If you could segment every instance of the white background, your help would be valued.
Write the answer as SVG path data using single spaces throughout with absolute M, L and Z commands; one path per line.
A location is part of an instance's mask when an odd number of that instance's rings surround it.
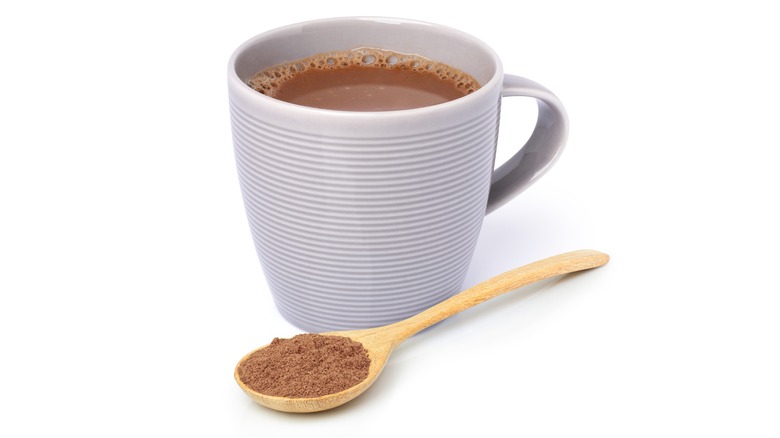
M 780 436 L 780 289 L 778 285 L 778 158 L 780 109 L 777 13 L 758 2 L 655 2 L 559 1 L 476 2 L 266 2 L 229 2 L 16 2 L 0 6 L 0 433 L 1 437 L 42 436 L 395 436 L 412 434 L 551 437 Z M 525 288 L 463 313 L 402 344 L 370 391 L 341 409 L 313 415 L 284 415 L 253 404 L 233 382 L 233 366 L 245 353 L 277 336 L 288 337 L 299 332 L 276 314 L 250 239 L 233 160 L 225 78 L 228 56 L 240 43 L 260 32 L 297 21 L 343 15 L 379 15 L 422 19 L 462 29 L 489 43 L 503 59 L 506 71 L 536 80 L 554 91 L 567 107 L 572 125 L 568 146 L 559 162 L 540 182 L 486 219 L 466 286 L 528 262 L 572 249 L 591 248 L 609 252 L 613 261 L 602 269 Z M 533 123 L 533 103 L 512 99 L 504 101 L 499 160 L 515 151 Z

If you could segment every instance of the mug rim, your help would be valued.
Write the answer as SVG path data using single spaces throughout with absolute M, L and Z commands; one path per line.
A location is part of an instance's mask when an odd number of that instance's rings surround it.
M 332 116 L 371 117 L 417 116 L 432 111 L 441 111 L 448 108 L 464 105 L 481 98 L 503 82 L 503 67 L 500 59 L 494 50 L 482 40 L 463 31 L 444 25 L 425 21 L 395 17 L 373 16 L 343 16 L 303 21 L 271 29 L 256 35 L 240 44 L 230 56 L 228 64 L 228 80 L 231 91 L 240 93 L 248 99 L 282 108 L 287 108 L 294 111 Z M 422 107 L 396 110 L 374 111 L 341 110 L 311 107 L 284 101 L 262 94 L 253 89 L 239 77 L 236 68 L 236 62 L 245 52 L 256 45 L 258 41 L 265 39 L 275 34 L 314 24 L 338 23 L 346 21 L 373 21 L 386 24 L 410 24 L 430 27 L 454 34 L 471 41 L 492 59 L 495 68 L 489 80 L 472 93 L 441 103 Z

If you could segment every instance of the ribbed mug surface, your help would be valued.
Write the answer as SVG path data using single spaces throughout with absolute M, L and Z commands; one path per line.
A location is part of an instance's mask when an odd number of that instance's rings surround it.
M 297 327 L 313 332 L 370 327 L 395 322 L 419 312 L 458 292 L 464 280 L 488 206 L 494 210 L 533 182 L 553 163 L 565 143 L 567 128 L 565 110 L 549 90 L 523 78 L 504 76 L 499 57 L 482 42 L 455 29 L 408 20 L 355 17 L 299 23 L 259 35 L 236 49 L 228 65 L 228 86 L 234 147 L 239 179 L 252 236 L 270 289 L 281 313 Z M 255 73 L 278 64 L 333 51 L 351 50 L 357 47 L 374 47 L 423 56 L 467 72 L 481 84 L 480 90 L 443 104 L 407 110 L 379 112 L 355 112 L 318 109 L 282 102 L 252 90 L 246 82 Z M 493 171 L 501 95 L 533 96 L 540 104 L 536 129 L 526 145 L 497 171 Z
M 431 131 L 409 136 L 327 137 L 281 127 L 257 117 L 238 105 L 231 105 L 234 145 L 240 182 L 254 242 L 277 306 L 287 319 L 302 328 L 313 331 L 368 327 L 394 322 L 418 312 L 458 292 L 470 262 L 484 216 L 494 159 L 498 106 L 493 104 L 464 124 L 432 126 Z

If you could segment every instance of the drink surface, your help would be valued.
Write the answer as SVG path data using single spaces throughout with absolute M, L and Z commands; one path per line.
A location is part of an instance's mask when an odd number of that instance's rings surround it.
M 432 61 L 418 55 L 401 54 L 387 50 L 362 48 L 349 51 L 329 53 L 278 65 L 258 73 L 249 81 L 249 85 L 257 91 L 283 101 L 316 108 L 352 111 L 385 111 L 410 109 L 439 104 L 465 96 L 479 88 L 477 81 L 469 75 L 448 65 Z

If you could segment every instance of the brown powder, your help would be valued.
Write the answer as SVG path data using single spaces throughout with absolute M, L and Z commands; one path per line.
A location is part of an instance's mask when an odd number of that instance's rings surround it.
M 268 346 L 253 353 L 238 366 L 238 374 L 241 381 L 250 389 L 266 395 L 299 398 L 317 397 L 342 391 L 359 383 L 367 377 L 370 364 L 368 353 L 362 344 L 346 337 L 314 334 L 301 334 L 289 339 L 275 338 Z

